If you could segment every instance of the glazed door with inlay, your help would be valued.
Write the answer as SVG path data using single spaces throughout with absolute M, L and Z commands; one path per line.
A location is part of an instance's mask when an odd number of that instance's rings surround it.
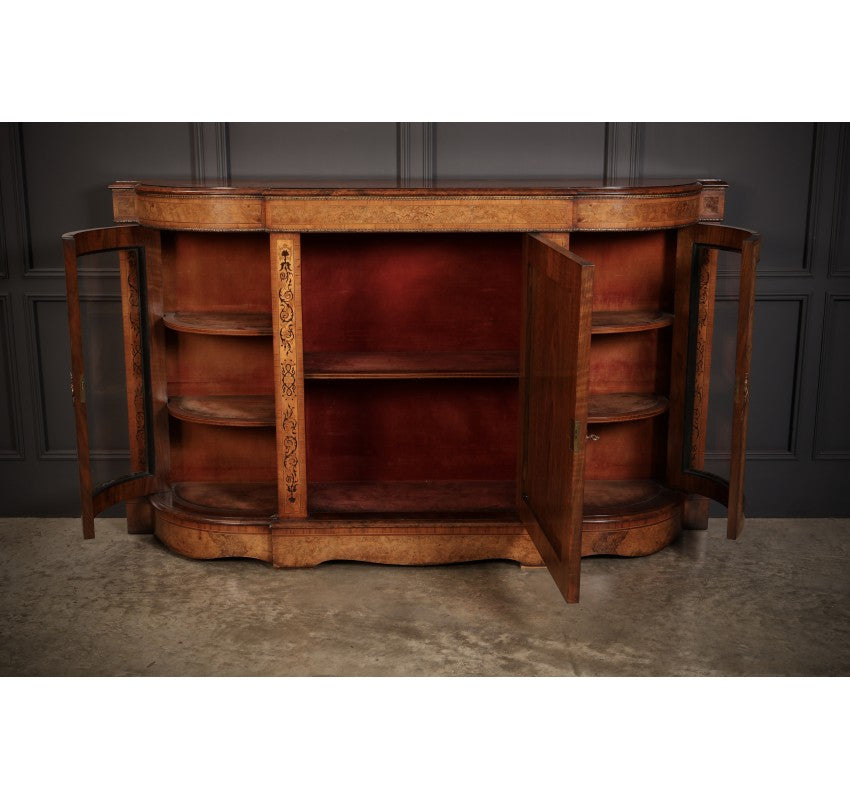
M 67 233 L 63 237 L 71 351 L 71 389 L 74 407 L 80 479 L 83 533 L 86 538 L 94 538 L 94 516 L 116 503 L 138 499 L 163 488 L 161 476 L 167 473 L 167 416 L 164 412 L 165 398 L 156 389 L 157 384 L 164 387 L 164 374 L 161 315 L 160 234 L 135 224 Z M 85 336 L 81 299 L 87 299 L 80 289 L 81 259 L 100 253 L 118 253 L 120 267 L 123 331 L 113 331 L 119 342 L 123 332 L 124 374 L 129 428 L 129 455 L 131 473 L 94 485 L 90 433 L 103 406 L 93 400 L 103 388 L 86 382 L 86 355 L 103 350 L 103 330 L 96 336 Z M 159 382 L 152 380 L 153 374 L 160 377 Z M 133 514 L 128 506 L 131 525 Z
M 680 229 L 677 240 L 676 263 L 675 318 L 673 335 L 667 470 L 667 482 L 672 488 L 708 497 L 728 507 L 727 536 L 736 539 L 744 525 L 744 506 L 743 485 L 745 461 L 756 265 L 759 259 L 760 237 L 752 231 L 723 225 L 699 224 Z M 730 471 L 728 479 L 702 470 L 702 448 L 704 442 L 711 356 L 711 335 L 718 250 L 740 254 L 737 333 L 734 366 L 733 407 L 731 417 Z
M 585 441 L 587 421 L 593 266 L 567 250 L 537 235 L 526 235 L 523 252 L 523 337 L 520 353 L 520 400 L 521 428 L 518 485 L 519 513 L 566 602 L 578 602 L 579 590 L 583 505 Z

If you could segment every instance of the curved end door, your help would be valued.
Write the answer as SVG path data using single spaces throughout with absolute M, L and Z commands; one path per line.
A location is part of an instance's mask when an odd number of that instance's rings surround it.
M 71 350 L 71 388 L 75 417 L 83 528 L 84 538 L 94 538 L 94 516 L 114 504 L 143 497 L 162 488 L 161 477 L 167 469 L 167 449 L 162 445 L 167 439 L 167 419 L 161 409 L 165 398 L 159 397 L 155 388 L 165 380 L 161 346 L 152 348 L 150 332 L 161 315 L 161 289 L 159 281 L 160 242 L 158 233 L 134 224 L 68 233 L 63 236 Z M 85 365 L 78 258 L 108 251 L 117 251 L 120 257 L 121 291 L 129 437 L 130 474 L 110 480 L 98 486 L 93 486 L 89 417 L 90 398 L 96 387 L 87 386 Z
M 737 538 L 744 526 L 744 495 L 743 488 L 745 463 L 756 266 L 759 258 L 760 236 L 752 231 L 723 225 L 699 224 L 679 230 L 677 245 L 676 281 L 667 468 L 667 481 L 672 488 L 705 496 L 728 507 L 727 537 Z M 697 440 L 699 409 L 705 412 L 704 404 L 708 389 L 708 368 L 711 344 L 700 329 L 713 315 L 713 298 L 704 288 L 715 283 L 717 259 L 711 256 L 714 251 L 726 251 L 740 254 L 740 277 L 734 372 L 733 404 L 731 420 L 730 469 L 729 480 L 702 470 L 702 457 Z

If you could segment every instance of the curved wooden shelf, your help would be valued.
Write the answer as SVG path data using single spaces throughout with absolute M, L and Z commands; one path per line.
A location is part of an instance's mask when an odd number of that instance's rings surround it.
M 516 515 L 515 497 L 516 489 L 514 481 L 384 481 L 380 482 L 357 482 L 313 483 L 308 486 L 308 502 L 311 513 L 340 515 L 355 514 L 399 514 L 406 515 L 437 514 L 442 515 L 508 513 Z
M 685 496 L 652 480 L 626 480 L 614 481 L 601 480 L 586 482 L 585 487 L 582 532 L 582 556 L 598 555 L 641 556 L 657 552 L 671 543 L 682 530 L 682 512 Z
M 628 521 L 630 524 L 657 516 L 660 512 L 664 514 L 682 502 L 682 494 L 650 479 L 638 479 L 634 480 L 594 480 L 586 482 L 583 507 L 583 521 L 585 525 Z
M 592 335 L 627 333 L 657 329 L 671 326 L 674 319 L 673 314 L 661 311 L 598 311 L 592 313 Z
M 518 353 L 511 351 L 471 351 L 467 352 L 388 352 L 304 353 L 305 379 L 320 380 L 474 378 L 518 378 Z
M 174 484 L 171 488 L 171 498 L 173 507 L 183 509 L 212 519 L 227 518 L 248 520 L 267 519 L 277 514 L 277 486 L 272 483 L 212 483 L 186 482 Z
M 273 334 L 271 314 L 242 312 L 222 312 L 214 313 L 192 312 L 172 312 L 163 315 L 163 322 L 166 328 L 181 332 L 210 335 L 243 336 L 269 336 Z
M 182 396 L 170 398 L 168 402 L 168 410 L 171 416 L 186 421 L 214 425 L 242 427 L 254 427 L 273 426 L 275 422 L 275 406 L 273 396 L 249 395 L 247 396 Z
M 669 400 L 665 397 L 659 395 L 632 393 L 618 393 L 593 395 L 589 396 L 588 411 L 588 423 L 592 424 L 630 421 L 644 419 L 659 415 L 665 412 L 669 406 Z
M 197 559 L 236 557 L 252 558 L 267 562 L 272 561 L 272 547 L 270 529 L 272 520 L 268 504 L 276 490 L 274 484 L 216 484 L 185 483 L 174 485 L 171 490 L 149 496 L 155 517 L 155 535 L 166 547 L 186 557 Z
M 453 482 L 449 481 L 428 481 L 424 482 L 363 482 L 310 484 L 311 511 L 325 515 L 370 512 L 461 512 L 510 512 L 514 510 L 515 483 L 498 481 Z M 647 519 L 668 511 L 681 503 L 683 495 L 652 480 L 598 480 L 586 482 L 583 509 L 583 524 L 630 523 Z M 277 489 L 274 483 L 235 483 L 181 482 L 171 486 L 171 506 L 211 518 L 263 519 L 277 514 Z

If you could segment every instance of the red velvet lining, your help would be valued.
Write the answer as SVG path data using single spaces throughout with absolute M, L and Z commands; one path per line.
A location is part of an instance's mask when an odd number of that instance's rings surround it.
M 193 481 L 219 483 L 275 483 L 277 473 L 275 429 L 271 427 L 255 428 L 242 428 L 191 423 L 178 420 L 170 418 L 171 465 L 170 482 Z
M 653 418 L 622 423 L 589 425 L 588 434 L 599 438 L 586 440 L 585 480 L 663 479 L 666 461 L 666 438 L 668 423 L 667 413 Z
M 597 311 L 610 310 L 672 310 L 675 263 L 676 231 L 654 231 L 650 232 L 578 233 L 571 234 L 570 249 L 578 255 L 594 264 L 593 309 Z
M 209 233 L 180 232 L 164 234 L 163 239 L 163 273 L 166 311 L 222 311 L 267 312 L 271 310 L 269 240 L 267 234 L 255 233 L 218 233 L 212 238 Z
M 517 384 L 515 380 L 397 380 L 308 382 L 306 388 L 307 474 L 309 482 L 415 480 L 515 480 L 516 470 L 517 416 Z
M 654 393 L 669 396 L 670 328 L 660 330 L 611 335 L 594 336 L 591 341 L 589 391 L 592 395 L 623 392 Z
M 302 288 L 304 351 L 382 351 L 517 350 L 519 345 L 520 315 L 521 235 L 514 234 L 305 234 L 302 238 Z

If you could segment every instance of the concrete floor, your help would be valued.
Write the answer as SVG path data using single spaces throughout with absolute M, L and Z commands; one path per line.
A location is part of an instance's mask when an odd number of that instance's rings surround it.
M 346 563 L 326 564 L 314 569 L 283 571 L 250 560 L 192 561 L 169 552 L 150 536 L 128 536 L 122 519 L 98 520 L 96 540 L 83 541 L 77 519 L 0 519 L 0 673 L 4 675 L 428 675 L 623 675 L 627 676 L 776 675 L 850 675 L 850 519 L 750 520 L 740 541 L 726 541 L 724 520 L 712 520 L 709 532 L 687 532 L 667 550 L 642 559 L 595 558 L 583 560 L 580 605 L 565 604 L 545 569 L 524 570 L 507 561 L 431 567 L 394 567 Z

